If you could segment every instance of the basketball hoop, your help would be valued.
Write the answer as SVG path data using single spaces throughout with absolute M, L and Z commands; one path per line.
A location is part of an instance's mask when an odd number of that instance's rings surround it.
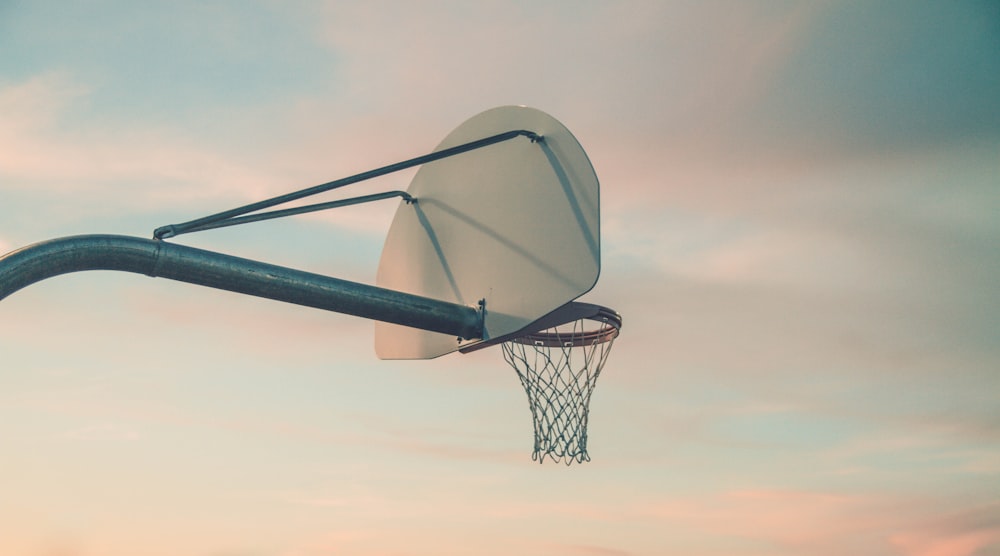
M 547 323 L 546 328 L 503 342 L 502 347 L 505 360 L 515 369 L 528 397 L 534 428 L 534 446 L 532 459 L 542 463 L 546 457 L 566 463 L 591 461 L 587 451 L 587 428 L 591 395 L 614 342 L 619 333 L 622 321 L 618 313 L 608 308 L 582 303 L 572 303 L 539 321 Z M 552 325 L 553 320 L 561 323 Z
M 527 394 L 534 427 L 534 461 L 588 462 L 587 429 L 591 395 L 623 321 L 611 308 L 573 301 L 593 289 L 600 274 L 600 187 L 594 168 L 579 142 L 565 126 L 544 112 L 523 106 L 503 106 L 480 113 L 457 127 L 430 153 L 188 221 L 155 228 L 153 240 L 111 235 L 75 236 L 39 243 L 0 257 L 0 299 L 44 278 L 84 270 L 123 270 L 374 319 L 376 355 L 384 359 L 428 359 L 454 352 L 468 353 L 501 344 L 504 358 L 516 371 Z M 164 241 L 179 235 L 399 197 L 398 207 L 384 244 L 374 286 L 189 247 Z M 284 208 L 278 206 L 420 165 L 406 191 L 388 191 Z

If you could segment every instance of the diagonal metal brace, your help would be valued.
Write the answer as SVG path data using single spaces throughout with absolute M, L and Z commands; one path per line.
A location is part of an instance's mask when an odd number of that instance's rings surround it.
M 180 233 L 188 233 L 213 229 L 307 213 L 347 206 L 396 197 L 401 197 L 407 204 L 415 202 L 414 198 L 404 191 L 391 191 L 375 194 L 362 196 L 286 209 L 272 211 L 225 219 L 213 222 L 208 222 L 199 226 L 187 228 L 182 232 L 177 232 L 175 225 L 169 225 L 158 228 L 154 231 L 154 239 L 165 239 L 174 237 Z
M 431 153 L 347 177 L 243 206 L 186 222 L 164 226 L 156 229 L 153 235 L 154 239 L 163 239 L 186 233 L 219 227 L 214 224 L 268 208 L 370 179 L 481 148 L 521 136 L 527 137 L 534 143 L 543 140 L 542 136 L 534 132 L 526 130 L 512 130 Z M 249 222 L 255 220 L 245 220 L 237 223 Z

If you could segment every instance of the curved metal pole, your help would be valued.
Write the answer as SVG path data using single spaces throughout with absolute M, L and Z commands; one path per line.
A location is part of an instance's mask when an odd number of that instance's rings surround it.
M 482 338 L 482 313 L 475 308 L 246 259 L 166 242 L 135 237 L 114 235 L 84 235 L 60 238 L 35 244 L 10 253 L 0 258 L 0 299 L 38 281 L 62 274 L 88 270 L 114 270 L 138 273 L 348 314 L 452 335 L 465 339 Z

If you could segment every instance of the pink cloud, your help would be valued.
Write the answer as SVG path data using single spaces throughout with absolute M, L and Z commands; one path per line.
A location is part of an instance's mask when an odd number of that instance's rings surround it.
M 238 183 L 243 190 L 263 189 L 268 181 L 260 177 L 258 172 L 193 145 L 187 138 L 177 136 L 167 130 L 85 128 L 71 131 L 62 124 L 64 119 L 91 91 L 64 73 L 40 75 L 0 89 L 0 110 L 13 116 L 0 131 L 0 171 L 7 175 L 8 186 L 16 186 L 23 181 L 35 188 L 48 187 L 60 191 L 92 188 L 101 182 L 127 179 L 141 182 L 156 178 L 165 178 L 190 184 L 180 188 L 186 195 L 204 197 L 210 192 L 218 194 L 217 187 L 232 187 Z M 146 194 L 155 194 L 154 188 L 140 188 Z
M 996 505 L 971 508 L 960 514 L 942 512 L 936 508 L 950 504 L 948 500 L 910 500 L 887 494 L 845 494 L 829 492 L 781 490 L 744 490 L 673 501 L 650 506 L 646 511 L 658 518 L 717 537 L 731 537 L 761 542 L 778 549 L 810 554 L 889 553 L 896 551 L 907 556 L 969 556 L 984 548 L 1000 546 L 1000 525 L 997 520 Z
M 138 122 L 71 127 L 67 124 L 68 116 L 85 109 L 88 96 L 95 92 L 67 73 L 48 73 L 0 88 L 0 112 L 11 115 L 0 130 L 0 171 L 8 187 L 52 191 L 77 195 L 84 191 L 106 197 L 108 204 L 146 209 L 150 206 L 189 208 L 191 217 L 314 185 L 429 152 L 444 135 L 423 129 L 404 132 L 391 122 L 378 123 L 345 116 L 326 99 L 304 99 L 277 110 L 265 106 L 242 115 L 231 127 L 233 135 L 246 131 L 248 120 L 278 136 L 291 135 L 295 139 L 275 147 L 264 144 L 265 152 L 255 152 L 254 148 L 226 145 L 224 137 L 212 143 L 191 134 L 180 121 L 174 128 Z M 385 233 L 397 203 L 389 201 L 296 217 L 327 223 L 349 230 Z M 405 189 L 415 170 L 359 185 L 346 195 L 332 193 L 321 200 L 388 189 Z M 328 127 L 317 123 L 329 119 Z
M 654 515 L 715 535 L 722 535 L 767 542 L 779 547 L 807 550 L 814 554 L 837 554 L 843 549 L 839 541 L 846 536 L 857 538 L 866 536 L 869 546 L 880 545 L 877 532 L 883 528 L 891 518 L 885 517 L 885 502 L 870 496 L 798 491 L 747 490 L 727 492 L 714 497 L 681 500 L 653 506 L 648 510 Z
M 95 442 L 122 441 L 134 441 L 141 438 L 141 434 L 132 424 L 114 423 L 103 423 L 89 425 L 71 430 L 65 435 L 70 439 Z
M 945 514 L 932 520 L 928 520 L 890 535 L 890 543 L 905 556 L 970 556 L 987 553 L 983 550 L 988 548 L 988 553 L 992 554 L 994 550 L 1000 550 L 1000 505 L 994 503 L 951 514 Z
M 552 546 L 552 553 L 559 554 L 586 556 L 629 556 L 632 552 L 609 547 L 588 545 L 574 545 L 556 545 Z
M 943 535 L 937 535 L 926 533 L 911 533 L 894 535 L 891 539 L 892 543 L 906 556 L 972 556 L 979 553 L 983 548 L 1000 547 L 1000 527 L 992 529 L 962 533 L 954 533 Z
M 872 277 L 868 270 L 875 267 L 877 263 L 862 246 L 836 234 L 806 229 L 761 229 L 733 238 L 707 250 L 665 261 L 668 265 L 668 271 L 695 279 L 734 284 L 756 284 L 774 286 L 819 288 L 836 290 L 850 288 L 866 283 L 871 286 Z
M 150 126 L 139 121 L 132 127 L 122 123 L 72 128 L 66 125 L 67 116 L 85 108 L 90 89 L 66 73 L 47 73 L 0 88 L 0 111 L 8 116 L 0 130 L 0 171 L 8 188 L 31 187 L 33 191 L 46 190 L 76 194 L 86 191 L 106 196 L 110 204 L 147 208 L 152 205 L 165 206 L 205 207 L 200 211 L 229 208 L 224 203 L 241 203 L 321 183 L 342 176 L 333 174 L 337 168 L 318 169 L 321 164 L 328 164 L 329 156 L 320 157 L 310 165 L 316 172 L 315 182 L 297 182 L 303 175 L 287 171 L 286 163 L 294 166 L 299 157 L 259 157 L 252 153 L 208 145 L 179 126 L 175 129 Z M 393 205 L 386 203 L 379 207 L 364 207 L 340 212 L 332 222 L 341 227 L 366 231 L 387 226 Z M 303 217 L 332 221 L 323 214 Z M 170 185 L 155 187 L 147 185 L 156 182 Z

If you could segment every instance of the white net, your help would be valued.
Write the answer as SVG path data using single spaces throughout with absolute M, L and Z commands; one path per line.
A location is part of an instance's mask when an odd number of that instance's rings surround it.
M 590 320 L 581 319 L 565 325 L 503 343 L 502 348 L 505 360 L 515 369 L 528 397 L 534 428 L 534 446 L 532 459 L 541 463 L 547 458 L 569 465 L 574 462 L 591 461 L 587 451 L 587 430 L 590 400 L 598 377 L 606 361 L 619 329 L 606 325 L 596 332 L 585 332 L 584 327 Z

